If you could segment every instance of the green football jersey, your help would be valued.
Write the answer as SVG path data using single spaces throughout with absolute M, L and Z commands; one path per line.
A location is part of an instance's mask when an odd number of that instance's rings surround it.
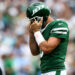
M 47 54 L 44 54 L 42 50 L 40 50 L 41 52 L 40 51 L 41 59 L 41 65 L 40 63 L 41 67 L 41 72 L 44 73 L 52 71 L 63 70 L 65 69 L 65 67 L 64 63 L 67 49 L 67 47 L 69 39 L 69 30 L 68 26 L 66 22 L 62 20 L 56 20 L 52 22 L 48 24 L 47 24 L 45 28 L 40 30 L 45 40 L 47 40 L 51 37 L 61 38 L 61 41 L 57 47 L 51 52 Z

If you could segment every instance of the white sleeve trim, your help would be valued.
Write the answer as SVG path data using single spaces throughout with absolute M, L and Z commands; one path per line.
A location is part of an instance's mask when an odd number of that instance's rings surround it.
M 56 32 L 52 32 L 52 33 L 63 34 L 67 34 L 67 32 L 57 31 Z
M 51 32 L 54 31 L 64 30 L 68 31 L 68 28 L 55 28 L 51 30 Z

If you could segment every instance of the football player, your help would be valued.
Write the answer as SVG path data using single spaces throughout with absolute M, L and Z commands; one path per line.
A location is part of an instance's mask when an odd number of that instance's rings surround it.
M 30 20 L 31 21 L 30 25 L 29 29 L 30 27 L 30 46 L 31 52 L 33 55 L 37 55 L 40 54 L 40 58 L 41 62 L 40 67 L 41 65 L 41 75 L 68 75 L 66 74 L 65 63 L 64 65 L 65 59 L 67 48 L 68 43 L 69 39 L 69 30 L 68 26 L 66 22 L 62 20 L 55 20 L 50 16 L 51 12 L 45 4 L 41 2 L 37 2 L 39 3 L 35 3 L 31 5 L 27 8 L 27 13 L 26 11 L 27 16 Z

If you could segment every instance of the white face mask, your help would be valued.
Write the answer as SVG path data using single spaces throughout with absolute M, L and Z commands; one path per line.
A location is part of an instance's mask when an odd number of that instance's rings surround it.
M 42 18 L 43 17 L 36 16 L 30 19 L 31 23 L 32 23 L 36 20 L 38 23 Z

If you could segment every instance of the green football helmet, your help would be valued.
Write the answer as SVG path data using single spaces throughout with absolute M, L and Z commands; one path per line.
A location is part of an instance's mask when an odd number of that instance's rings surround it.
M 26 14 L 29 19 L 30 19 L 37 16 L 39 17 L 43 17 L 43 25 L 45 21 L 46 22 L 47 19 L 51 12 L 52 11 L 48 9 L 47 5 L 42 2 L 37 2 L 39 3 L 35 3 L 31 5 L 27 8 Z

